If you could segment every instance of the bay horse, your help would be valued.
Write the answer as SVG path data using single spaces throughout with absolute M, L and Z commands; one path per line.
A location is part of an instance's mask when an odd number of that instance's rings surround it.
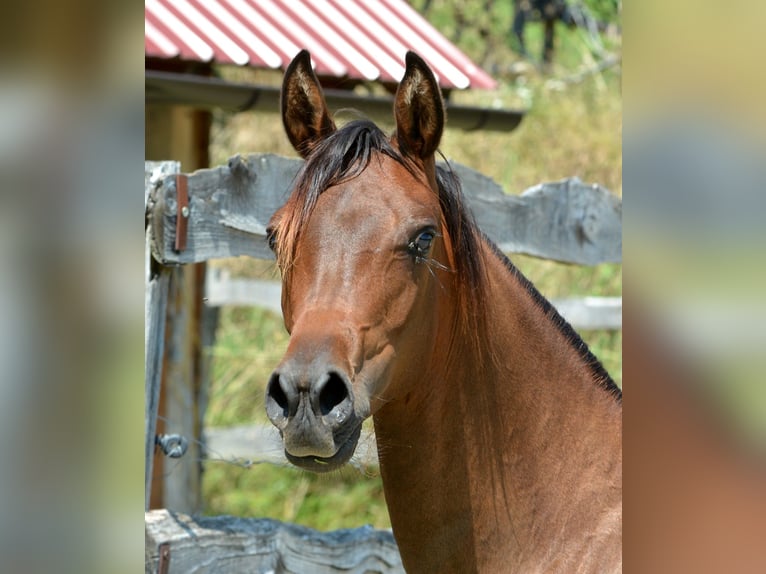
M 464 203 L 458 179 L 447 167 L 436 166 L 435 157 L 446 118 L 441 92 L 429 66 L 416 54 L 407 52 L 405 72 L 394 99 L 395 133 L 389 137 L 370 121 L 358 119 L 336 128 L 305 49 L 287 67 L 282 88 L 282 119 L 290 142 L 305 160 L 287 202 L 274 214 L 266 231 L 282 274 L 284 323 L 291 336 L 287 351 L 266 386 L 266 412 L 282 436 L 287 459 L 300 468 L 323 473 L 340 467 L 353 456 L 364 419 L 373 417 L 386 502 L 405 570 L 417 573 L 526 572 L 613 572 L 621 569 L 621 392 L 575 332 L 475 224 Z

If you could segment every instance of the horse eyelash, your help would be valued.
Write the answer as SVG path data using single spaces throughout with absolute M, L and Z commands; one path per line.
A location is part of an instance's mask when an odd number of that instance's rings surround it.
M 440 270 L 452 273 L 456 272 L 451 268 L 446 266 L 435 259 L 431 258 L 418 258 L 418 262 L 422 262 L 426 264 L 430 269 L 434 267 Z
M 454 269 L 448 267 L 439 262 L 435 259 L 431 258 L 416 258 L 416 263 L 425 263 L 426 266 L 430 274 L 438 284 L 443 291 L 445 290 L 445 286 L 439 277 L 435 274 L 434 268 L 436 268 L 447 272 L 454 273 Z

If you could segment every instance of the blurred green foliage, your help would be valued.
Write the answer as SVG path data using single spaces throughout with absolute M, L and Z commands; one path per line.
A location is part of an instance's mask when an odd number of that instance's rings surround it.
M 513 52 L 512 24 L 514 17 L 514 2 L 510 0 L 412 0 L 411 4 L 448 38 L 461 48 L 473 61 L 488 69 L 494 64 L 507 62 L 516 56 Z M 596 21 L 603 24 L 619 24 L 620 10 L 618 5 L 621 0 L 587 0 L 578 2 L 568 1 L 569 6 L 580 6 Z M 557 27 L 558 59 L 564 58 L 564 65 L 572 65 L 572 48 L 577 48 L 570 39 L 575 36 L 575 41 L 582 40 L 583 30 L 558 33 L 566 27 L 558 22 Z M 539 56 L 542 43 L 542 26 L 538 23 L 528 24 L 526 33 L 531 53 Z

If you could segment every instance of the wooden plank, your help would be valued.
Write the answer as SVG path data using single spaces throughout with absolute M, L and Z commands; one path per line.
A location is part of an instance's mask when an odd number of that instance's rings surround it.
M 275 427 L 267 422 L 227 427 L 209 427 L 204 430 L 204 448 L 206 461 L 225 461 L 246 466 L 264 463 L 279 465 L 289 464 L 284 454 L 282 441 Z M 378 466 L 378 460 L 375 436 L 373 431 L 364 427 L 351 463 L 356 468 L 374 467 Z
M 589 297 L 550 300 L 561 315 L 577 330 L 620 330 L 622 326 L 622 297 Z
M 147 228 L 146 272 L 147 276 L 146 315 L 146 357 L 145 494 L 146 508 L 159 506 L 190 512 L 199 509 L 201 499 L 200 448 L 197 440 L 201 435 L 206 393 L 204 376 L 207 372 L 200 335 L 203 309 L 202 298 L 205 266 L 169 267 L 150 259 L 149 247 L 153 242 L 154 226 L 150 224 Z M 150 217 L 156 201 L 159 181 L 180 172 L 180 162 L 147 162 L 145 164 L 145 202 Z M 168 459 L 154 449 L 154 437 L 159 432 L 184 435 L 188 442 L 188 452 L 180 459 Z
M 149 508 L 153 467 L 154 449 L 162 372 L 162 360 L 164 353 L 164 338 L 169 278 L 168 269 L 147 281 L 145 300 L 145 509 Z
M 390 574 L 404 572 L 392 533 L 370 527 L 323 532 L 270 519 L 253 519 L 224 516 L 192 518 L 186 515 L 162 509 L 145 513 L 145 573 L 152 574 L 158 572 L 160 545 L 164 546 L 169 558 L 167 574 L 245 573 L 252 574 L 280 573 L 295 574 L 381 573 Z
M 206 284 L 206 304 L 211 307 L 217 307 L 228 305 L 257 306 L 281 315 L 281 286 L 280 282 L 253 279 L 231 278 L 224 269 L 211 269 L 208 273 Z M 615 330 L 621 329 L 622 297 L 591 297 L 557 299 L 550 301 L 565 319 L 577 330 L 594 330 L 598 329 Z
M 301 165 L 301 160 L 268 154 L 232 157 L 227 165 L 193 172 L 188 179 L 190 214 L 187 249 L 181 253 L 174 251 L 176 210 L 175 180 L 167 177 L 155 192 L 152 223 L 157 230 L 152 247 L 153 255 L 162 263 L 189 263 L 240 255 L 269 259 L 273 258 L 265 240 L 265 229 L 272 214 L 287 198 L 291 182 Z M 517 196 L 505 194 L 497 183 L 473 170 L 459 164 L 451 164 L 463 181 L 464 192 L 481 228 L 506 252 L 517 252 L 566 262 L 590 265 L 621 261 L 621 200 L 600 186 L 586 184 L 575 178 L 538 185 Z
M 189 214 L 187 249 L 180 253 L 175 251 L 176 190 L 174 178 L 167 178 L 156 194 L 156 202 L 152 222 L 157 231 L 152 248 L 153 255 L 162 263 L 191 263 L 232 256 L 247 255 L 261 259 L 273 259 L 265 239 L 265 230 L 271 216 L 286 200 L 291 182 L 301 165 L 301 160 L 266 154 L 259 154 L 245 157 L 237 156 L 229 160 L 228 165 L 194 172 L 188 176 Z
M 202 505 L 200 446 L 198 441 L 202 434 L 204 412 L 200 408 L 200 398 L 205 396 L 204 382 L 200 376 L 204 370 L 204 355 L 201 344 L 202 316 L 204 285 L 204 267 L 194 265 L 171 268 L 168 297 L 160 415 L 164 417 L 164 433 L 179 434 L 188 440 L 187 453 L 180 458 L 162 458 L 162 507 L 189 513 L 198 511 Z
M 205 358 L 201 352 L 200 331 L 205 263 L 192 266 L 163 270 L 169 275 L 161 386 L 159 399 L 157 432 L 183 435 L 188 441 L 188 452 L 179 459 L 169 458 L 158 452 L 154 459 L 153 486 L 150 501 L 150 508 L 164 507 L 187 512 L 196 511 L 201 505 L 201 473 L 197 440 L 201 435 L 202 418 L 200 398 L 205 395 Z M 209 166 L 209 130 L 212 117 L 210 112 L 184 106 L 156 106 L 148 105 L 145 116 L 145 157 L 150 160 L 163 160 L 167 158 L 178 160 L 186 172 Z M 159 229 L 152 224 L 159 189 L 150 186 L 147 204 L 149 216 L 147 222 L 152 231 L 150 239 L 152 245 Z M 162 269 L 164 262 L 159 261 L 157 267 Z M 175 180 L 173 173 L 166 178 Z
M 281 304 L 281 283 L 277 281 L 237 278 L 231 278 L 229 272 L 223 269 L 210 269 L 207 276 L 205 297 L 207 305 L 211 307 L 219 307 L 227 305 L 253 306 L 267 309 L 281 316 L 282 311 Z
M 622 240 L 622 203 L 620 199 L 598 184 L 585 184 L 576 177 L 553 182 L 543 183 L 526 190 L 519 196 L 505 194 L 499 184 L 475 170 L 459 164 L 452 165 L 461 179 L 467 200 L 481 229 L 506 253 L 522 253 L 553 260 L 586 265 L 594 265 L 606 262 L 621 262 Z

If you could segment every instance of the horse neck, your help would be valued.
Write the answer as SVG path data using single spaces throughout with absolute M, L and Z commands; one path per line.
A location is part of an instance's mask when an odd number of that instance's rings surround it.
M 488 306 L 481 336 L 493 345 L 482 354 L 474 353 L 467 344 L 452 346 L 452 357 L 434 357 L 427 372 L 410 369 L 398 392 L 375 417 L 382 478 L 393 527 L 405 562 L 413 571 L 444 571 L 445 562 L 454 565 L 454 571 L 508 571 L 514 560 L 519 568 L 541 567 L 555 550 L 557 538 L 563 545 L 573 529 L 581 529 L 577 534 L 602 530 L 620 505 L 621 447 L 621 409 L 616 399 L 596 382 L 590 368 L 561 331 L 544 313 L 523 283 L 486 246 L 487 292 L 477 294 Z M 448 344 L 443 334 L 435 334 L 436 346 Z M 501 556 L 505 562 L 493 565 Z

